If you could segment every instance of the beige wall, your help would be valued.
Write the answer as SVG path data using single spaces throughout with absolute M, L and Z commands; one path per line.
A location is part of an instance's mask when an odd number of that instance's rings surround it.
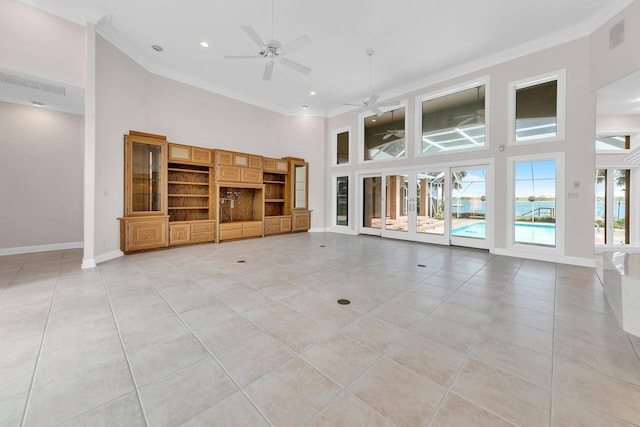
M 82 222 L 83 150 L 83 117 L 30 106 L 0 102 L 0 146 L 2 150 L 0 157 L 0 196 L 2 207 L 0 211 L 0 249 L 81 242 L 83 237 Z
M 276 157 L 291 156 L 304 158 L 310 162 L 309 208 L 314 210 L 311 226 L 315 228 L 324 227 L 323 200 L 326 191 L 324 180 L 324 139 L 325 119 L 314 117 L 291 117 L 260 108 L 159 76 L 147 72 L 104 39 L 98 36 L 97 47 L 97 115 L 96 164 L 96 257 L 119 250 L 119 230 L 116 218 L 123 215 L 123 136 L 129 129 L 164 135 L 172 142 L 204 147 L 227 149 Z
M 326 144 L 327 150 L 331 150 L 331 134 L 333 130 L 351 125 L 351 153 L 352 165 L 348 167 L 328 167 L 331 173 L 340 172 L 375 171 L 383 168 L 412 166 L 490 158 L 495 160 L 495 248 L 507 248 L 506 236 L 507 206 L 511 202 L 507 199 L 507 157 L 552 152 L 564 152 L 566 165 L 564 172 L 566 192 L 579 192 L 579 197 L 566 199 L 565 256 L 590 260 L 594 255 L 592 231 L 593 227 L 592 215 L 594 198 L 592 180 L 594 167 L 595 97 L 589 90 L 589 40 L 585 38 L 579 40 L 529 55 L 409 93 L 396 98 L 408 101 L 408 119 L 407 134 L 409 159 L 404 160 L 358 165 L 358 112 L 346 113 L 329 119 Z M 480 151 L 442 154 L 425 157 L 415 157 L 415 97 L 446 88 L 487 75 L 490 77 L 490 116 L 489 149 Z M 565 141 L 511 146 L 507 146 L 508 124 L 508 83 L 551 72 L 560 69 L 567 69 L 567 111 Z M 497 147 L 503 144 L 507 147 L 502 153 Z M 572 188 L 575 182 L 579 183 L 579 191 Z
M 590 88 L 594 91 L 616 80 L 640 69 L 640 0 L 635 0 L 634 2 L 607 22 L 600 28 L 590 35 Z M 625 32 L 625 41 L 613 49 L 609 51 L 609 33 L 612 27 L 622 20 L 624 20 Z
M 84 87 L 85 81 L 85 32 L 84 27 L 38 10 L 13 0 L 0 0 L 0 67 Z

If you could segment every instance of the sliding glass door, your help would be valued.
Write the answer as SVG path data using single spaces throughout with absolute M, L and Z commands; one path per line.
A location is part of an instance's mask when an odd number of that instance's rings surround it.
M 383 210 L 382 203 L 383 197 L 382 188 L 382 176 L 380 175 L 362 177 L 361 182 L 361 187 L 362 203 L 361 210 L 362 214 L 360 232 L 364 234 L 381 235 L 383 221 Z
M 630 210 L 630 181 L 631 169 L 610 168 L 608 169 L 597 169 L 595 176 L 595 202 L 594 239 L 595 245 L 617 246 L 630 244 L 629 231 L 629 224 L 631 219 Z

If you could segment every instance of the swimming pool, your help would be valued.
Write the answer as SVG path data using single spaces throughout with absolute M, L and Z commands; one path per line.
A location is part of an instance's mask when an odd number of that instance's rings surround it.
M 542 223 L 538 224 L 533 223 L 515 223 L 515 234 L 514 238 L 517 243 L 531 243 L 543 245 L 555 245 L 555 224 Z M 478 238 L 486 238 L 485 222 L 478 222 L 476 223 L 467 225 L 453 229 L 451 234 L 454 236 Z

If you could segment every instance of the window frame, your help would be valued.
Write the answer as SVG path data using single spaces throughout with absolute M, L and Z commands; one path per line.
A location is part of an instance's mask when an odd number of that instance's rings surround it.
M 355 234 L 353 221 L 354 215 L 354 202 L 355 190 L 353 186 L 354 181 L 352 172 L 346 172 L 342 173 L 338 172 L 331 174 L 331 204 L 330 213 L 331 217 L 329 230 L 336 232 L 348 234 Z M 338 225 L 336 221 L 337 213 L 337 179 L 341 177 L 346 177 L 348 180 L 349 186 L 347 194 L 348 198 L 347 210 L 348 216 L 348 225 Z
M 390 162 L 408 159 L 408 147 L 409 149 L 408 138 L 409 134 L 408 123 L 409 112 L 408 105 L 408 100 L 400 100 L 395 106 L 380 108 L 384 113 L 401 108 L 405 108 L 404 128 L 405 132 L 404 145 L 404 156 L 388 159 L 377 159 L 365 160 L 365 155 L 364 151 L 365 143 L 365 129 L 364 125 L 365 119 L 377 115 L 369 111 L 361 112 L 358 117 L 359 136 L 358 137 L 359 142 L 358 145 L 358 164 L 369 164 Z
M 545 73 L 515 81 L 510 82 L 508 86 L 508 130 L 507 145 L 514 146 L 551 142 L 563 142 L 565 139 L 566 117 L 566 69 L 560 69 L 551 72 Z M 518 89 L 522 89 L 540 84 L 551 82 L 552 81 L 557 81 L 556 112 L 556 135 L 551 137 L 534 138 L 525 140 L 518 141 L 516 137 L 516 93 Z
M 351 143 L 352 139 L 352 133 L 351 126 L 345 126 L 345 127 L 334 129 L 332 132 L 332 154 L 331 167 L 341 167 L 350 166 L 352 163 Z M 348 140 L 348 152 L 349 158 L 348 162 L 344 163 L 338 163 L 338 135 L 347 131 L 349 135 Z
M 551 152 L 528 155 L 507 157 L 507 188 L 506 211 L 507 219 L 506 223 L 507 227 L 506 234 L 506 249 L 514 253 L 543 255 L 550 256 L 564 256 L 565 240 L 565 179 L 564 175 L 565 165 L 565 152 Z M 515 176 L 515 164 L 518 162 L 527 162 L 544 161 L 553 159 L 556 163 L 555 187 L 556 205 L 555 209 L 556 215 L 556 241 L 554 247 L 550 246 L 532 244 L 520 242 L 515 242 Z
M 485 75 L 475 79 L 451 86 L 436 91 L 432 91 L 415 97 L 415 130 L 416 140 L 414 149 L 416 158 L 421 158 L 434 156 L 485 150 L 490 150 L 490 100 L 491 96 L 490 83 L 490 75 Z M 480 86 L 485 86 L 485 142 L 483 146 L 472 148 L 458 149 L 424 153 L 422 151 L 422 104 L 423 102 L 450 95 L 466 90 L 479 87 Z
M 598 150 L 594 144 L 594 148 L 596 155 L 601 154 L 628 154 L 632 151 L 631 142 L 632 137 L 635 132 L 627 130 L 619 131 L 606 129 L 608 130 L 596 131 L 596 140 L 600 137 L 605 137 L 624 136 L 629 138 L 629 142 L 630 148 L 628 149 Z

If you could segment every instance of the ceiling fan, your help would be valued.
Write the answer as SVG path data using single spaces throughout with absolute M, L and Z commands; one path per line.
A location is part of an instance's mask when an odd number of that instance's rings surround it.
M 369 91 L 368 98 L 361 103 L 355 104 L 348 103 L 343 105 L 356 106 L 360 107 L 360 111 L 370 111 L 374 113 L 379 116 L 385 113 L 381 108 L 396 106 L 401 104 L 397 102 L 377 103 L 380 95 L 372 93 L 372 57 L 375 53 L 374 49 L 369 48 L 365 51 L 369 58 Z
M 269 41 L 263 40 L 251 26 L 241 26 L 241 28 L 253 41 L 259 48 L 258 54 L 239 54 L 225 55 L 225 59 L 259 59 L 263 58 L 267 60 L 265 66 L 263 74 L 263 81 L 269 81 L 272 77 L 274 62 L 278 62 L 283 65 L 289 68 L 306 75 L 311 72 L 311 68 L 305 66 L 299 63 L 283 57 L 312 43 L 307 35 L 301 36 L 294 40 L 283 45 L 273 37 L 273 0 L 271 1 L 271 32 Z
M 457 116 L 453 119 L 462 120 L 456 125 L 459 127 L 473 121 L 478 123 L 482 119 L 484 119 L 485 109 L 483 104 L 480 99 L 480 90 L 481 86 L 477 86 L 477 98 L 476 102 L 478 107 L 475 111 L 469 114 L 465 114 Z
M 387 140 L 393 137 L 400 139 L 405 137 L 405 130 L 403 129 L 395 129 L 395 127 L 393 124 L 393 109 L 391 112 L 391 121 L 392 129 L 388 129 L 384 132 L 378 133 L 373 135 L 379 136 L 380 135 L 385 135 L 381 138 L 384 140 Z

